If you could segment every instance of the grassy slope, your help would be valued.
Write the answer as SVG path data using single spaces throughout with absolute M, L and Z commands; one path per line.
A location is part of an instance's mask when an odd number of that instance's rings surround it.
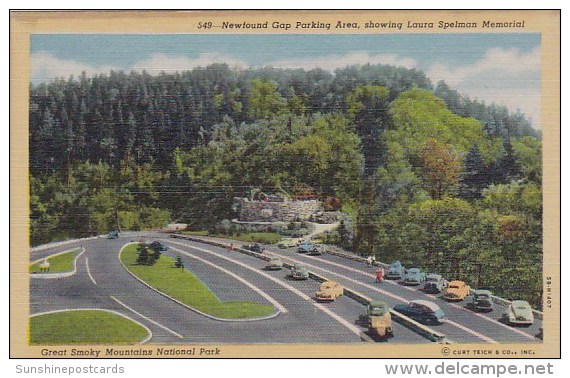
M 130 271 L 142 280 L 159 291 L 172 297 L 183 303 L 200 311 L 221 318 L 250 318 L 268 316 L 274 312 L 273 306 L 250 302 L 222 302 L 195 276 L 189 270 L 174 268 L 174 259 L 164 255 L 152 266 L 140 265 L 136 263 L 137 255 L 137 245 L 133 244 L 124 248 L 121 254 L 121 260 Z
M 60 255 L 47 259 L 50 265 L 49 273 L 59 273 L 72 271 L 74 268 L 74 261 L 76 257 L 81 251 L 77 250 Z M 30 266 L 30 273 L 39 273 L 40 271 L 39 265 L 44 261 L 40 261 Z
M 35 316 L 30 319 L 30 344 L 92 344 L 96 343 L 103 344 L 126 344 L 140 342 L 148 335 L 147 330 L 140 325 L 118 315 L 99 310 L 81 310 L 64 312 Z

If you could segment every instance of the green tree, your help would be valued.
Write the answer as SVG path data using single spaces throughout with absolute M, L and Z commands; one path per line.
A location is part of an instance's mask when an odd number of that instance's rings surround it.
M 521 167 L 510 140 L 508 139 L 503 142 L 503 147 L 504 151 L 503 154 L 498 161 L 498 174 L 499 182 L 504 183 L 508 183 L 521 177 Z
M 482 190 L 489 185 L 488 179 L 489 180 L 487 173 L 488 168 L 486 166 L 482 156 L 479 151 L 477 145 L 474 145 L 464 159 L 463 164 L 463 168 L 460 180 L 461 184 L 460 189 L 460 196 L 467 199 L 473 199 L 480 198 Z
M 381 163 L 383 159 L 383 152 L 381 138 L 384 129 L 388 127 L 390 119 L 388 111 L 389 107 L 389 91 L 386 87 L 379 85 L 359 85 L 347 96 L 346 100 L 348 117 L 354 124 L 355 130 L 361 140 L 363 153 L 365 161 L 365 173 L 370 176 Z
M 151 265 L 151 259 L 148 246 L 144 243 L 139 243 L 137 247 L 137 251 L 138 255 L 137 259 L 137 263 L 143 265 Z
M 541 140 L 530 136 L 524 136 L 517 138 L 512 138 L 511 141 L 512 147 L 517 160 L 520 167 L 522 176 L 530 180 L 540 184 L 542 181 L 542 158 L 541 160 L 542 145 Z
M 277 85 L 275 82 L 265 81 L 258 79 L 253 79 L 251 83 L 251 87 L 249 95 L 249 115 L 254 119 L 270 119 L 284 109 L 286 101 L 280 94 L 277 89 Z

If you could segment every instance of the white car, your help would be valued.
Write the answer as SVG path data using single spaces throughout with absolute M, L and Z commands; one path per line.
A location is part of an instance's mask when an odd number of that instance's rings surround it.
M 516 325 L 529 326 L 534 323 L 534 317 L 532 309 L 529 303 L 525 301 L 520 300 L 512 301 L 506 312 L 503 316 L 509 325 Z

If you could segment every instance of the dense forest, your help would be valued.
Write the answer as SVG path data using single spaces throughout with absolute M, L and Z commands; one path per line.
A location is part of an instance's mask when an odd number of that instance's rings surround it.
M 111 72 L 107 75 L 56 80 L 30 86 L 30 172 L 31 244 L 37 244 L 65 238 L 105 233 L 119 225 L 124 231 L 157 228 L 173 221 L 187 223 L 197 230 L 209 229 L 236 216 L 232 198 L 260 190 L 294 197 L 310 195 L 326 200 L 345 214 L 340 228 L 328 241 L 364 255 L 375 253 L 380 260 L 400 259 L 403 263 L 460 276 L 475 286 L 490 287 L 503 295 L 521 297 L 540 307 L 542 284 L 542 183 L 540 135 L 522 113 L 465 97 L 441 81 L 434 86 L 421 71 L 382 65 L 355 66 L 337 70 L 230 69 L 227 65 L 218 64 L 181 73 L 152 76 L 146 73 Z

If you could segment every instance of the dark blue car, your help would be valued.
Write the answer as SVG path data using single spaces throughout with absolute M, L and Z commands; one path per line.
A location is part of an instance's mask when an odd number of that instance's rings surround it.
M 393 310 L 421 323 L 426 324 L 442 324 L 445 320 L 445 314 L 438 305 L 432 302 L 423 300 L 416 300 L 408 303 L 407 305 L 401 304 L 394 306 Z

